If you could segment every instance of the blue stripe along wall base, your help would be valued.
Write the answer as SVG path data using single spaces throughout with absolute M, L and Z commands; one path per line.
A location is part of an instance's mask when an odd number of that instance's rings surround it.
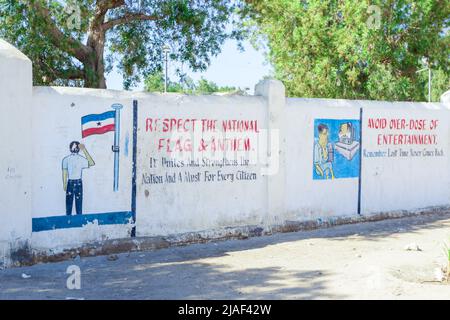
M 93 214 L 88 214 L 68 216 L 57 216 L 37 218 L 32 218 L 32 231 L 37 232 L 69 228 L 80 228 L 88 223 L 92 223 L 96 220 L 98 221 L 98 225 L 104 225 L 125 224 L 132 223 L 133 219 L 133 213 L 129 211 L 124 212 L 117 212 Z

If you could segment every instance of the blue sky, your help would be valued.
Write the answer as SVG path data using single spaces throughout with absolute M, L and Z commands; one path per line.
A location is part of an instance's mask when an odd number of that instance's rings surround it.
M 271 74 L 272 69 L 270 65 L 266 62 L 262 51 L 256 51 L 248 41 L 243 43 L 245 51 L 240 52 L 234 40 L 229 40 L 222 46 L 222 51 L 217 57 L 213 57 L 210 66 L 207 71 L 200 73 L 194 73 L 189 70 L 184 70 L 190 77 L 197 81 L 203 76 L 207 79 L 213 81 L 221 86 L 231 86 L 243 88 L 249 88 L 249 93 L 253 94 L 255 84 L 265 76 Z M 108 89 L 122 90 L 122 76 L 114 70 L 106 76 Z M 175 62 L 169 63 L 169 78 L 176 80 L 174 73 L 176 67 Z M 131 90 L 138 91 L 143 90 L 143 82 L 137 87 Z

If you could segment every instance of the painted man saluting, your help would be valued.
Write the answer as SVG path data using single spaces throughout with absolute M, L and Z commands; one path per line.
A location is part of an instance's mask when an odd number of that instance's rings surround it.
M 83 189 L 82 178 L 82 173 L 83 169 L 86 169 L 95 165 L 95 163 L 83 144 L 81 144 L 77 141 L 72 141 L 69 146 L 71 154 L 65 157 L 62 161 L 62 169 L 63 187 L 66 192 L 66 213 L 68 216 L 72 215 L 73 202 L 75 201 L 76 212 L 78 216 L 82 214 Z M 84 157 L 78 154 L 80 150 L 84 153 Z

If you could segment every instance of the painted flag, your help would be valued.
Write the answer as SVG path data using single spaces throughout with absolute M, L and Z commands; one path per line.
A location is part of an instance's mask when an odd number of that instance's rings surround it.
M 112 131 L 115 131 L 115 117 L 116 111 L 110 111 L 100 114 L 91 114 L 81 117 L 82 131 L 82 137 L 84 138 L 90 136 L 90 135 L 101 134 Z

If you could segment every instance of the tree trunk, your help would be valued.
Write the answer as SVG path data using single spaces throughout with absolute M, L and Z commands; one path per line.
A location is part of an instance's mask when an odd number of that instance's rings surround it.
M 104 69 L 103 54 L 99 56 L 96 54 L 87 61 L 83 63 L 84 69 L 84 79 L 85 83 L 84 87 L 89 88 L 93 88 L 106 89 L 106 80 L 104 74 Z
M 106 81 L 104 73 L 105 72 L 104 61 L 105 34 L 104 30 L 93 30 L 91 34 L 88 39 L 87 45 L 92 49 L 92 53 L 84 63 L 85 87 L 92 88 L 106 89 Z
M 105 69 L 104 60 L 104 53 L 106 38 L 106 31 L 103 27 L 105 16 L 108 8 L 103 8 L 99 6 L 93 19 L 90 24 L 87 42 L 87 46 L 92 49 L 91 54 L 85 62 L 84 60 L 85 87 L 93 88 L 106 89 Z M 109 5 L 114 5 L 118 1 L 121 3 L 124 0 L 114 0 Z M 108 2 L 104 2 L 104 4 L 108 4 Z

